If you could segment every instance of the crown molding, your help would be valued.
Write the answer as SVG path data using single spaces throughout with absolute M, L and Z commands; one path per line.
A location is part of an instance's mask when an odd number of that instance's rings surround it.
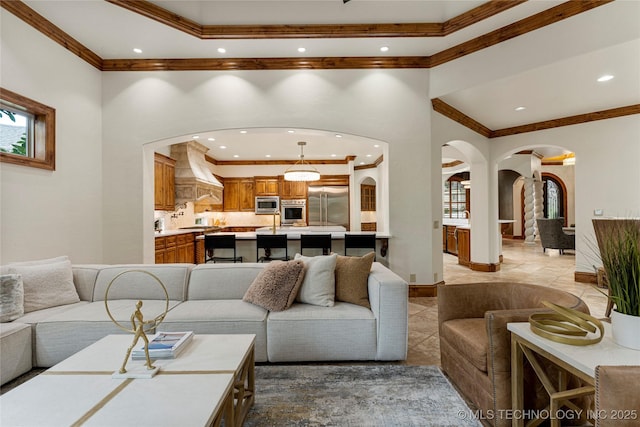
M 507 1 L 497 0 L 489 1 L 462 14 L 442 23 L 375 23 L 353 24 L 319 24 L 297 25 L 203 25 L 167 10 L 148 1 L 140 0 L 106 0 L 106 1 L 201 39 L 276 39 L 299 38 L 364 38 L 387 37 L 442 37 L 448 35 L 521 4 L 527 0 L 517 0 Z
M 519 134 L 572 125 L 585 123 L 594 121 L 610 119 L 629 115 L 640 114 L 640 104 L 636 104 L 627 106 L 592 112 L 555 119 L 527 124 L 513 127 L 496 130 L 492 130 L 485 126 L 438 98 L 433 98 L 432 103 L 434 111 L 442 114 L 450 119 L 459 123 L 477 133 L 488 138 L 495 138 Z

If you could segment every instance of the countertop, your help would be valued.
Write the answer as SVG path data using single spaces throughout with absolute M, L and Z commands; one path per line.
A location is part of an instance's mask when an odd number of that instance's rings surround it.
M 331 234 L 332 239 L 337 240 L 344 239 L 344 234 L 372 234 L 372 232 L 356 231 L 334 231 L 317 229 L 313 231 L 305 230 L 306 227 L 278 227 L 276 234 L 286 234 L 289 240 L 299 240 L 301 234 Z M 272 231 L 270 227 L 266 227 L 262 230 L 256 230 L 256 232 L 217 232 L 216 235 L 235 235 L 237 240 L 255 240 L 257 234 L 272 234 Z M 376 238 L 384 239 L 392 237 L 389 233 L 376 233 Z M 205 236 L 197 236 L 196 239 L 203 239 Z

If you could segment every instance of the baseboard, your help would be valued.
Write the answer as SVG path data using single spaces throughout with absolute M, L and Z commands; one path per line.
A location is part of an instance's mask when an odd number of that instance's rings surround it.
M 409 284 L 409 297 L 437 297 L 437 284 L 444 284 L 444 282 L 440 282 L 435 284 L 427 285 Z
M 574 271 L 574 280 L 577 282 L 586 283 L 597 284 L 598 282 L 596 273 L 584 272 L 580 272 L 576 271 L 575 273 Z
M 469 266 L 471 270 L 483 272 L 495 272 L 500 271 L 500 264 L 488 264 L 471 262 L 470 266 Z
M 501 253 L 499 256 L 499 263 L 503 263 L 503 256 Z

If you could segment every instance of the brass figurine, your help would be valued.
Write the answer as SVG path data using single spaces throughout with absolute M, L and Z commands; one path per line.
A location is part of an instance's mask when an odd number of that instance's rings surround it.
M 132 314 L 130 319 L 134 333 L 134 338 L 132 344 L 128 349 L 122 365 L 119 371 L 120 375 L 126 373 L 126 365 L 130 356 L 131 352 L 141 337 L 145 343 L 144 347 L 145 351 L 146 361 L 145 366 L 150 370 L 155 369 L 150 358 L 148 346 L 149 346 L 149 341 L 146 335 L 145 328 L 144 330 L 145 325 L 151 325 L 156 323 L 156 319 L 145 321 L 143 319 L 143 315 L 141 311 L 141 308 L 143 304 L 140 299 L 136 304 L 136 309 Z

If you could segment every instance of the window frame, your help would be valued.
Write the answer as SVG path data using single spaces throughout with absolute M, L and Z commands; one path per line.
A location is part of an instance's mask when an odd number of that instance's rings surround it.
M 24 156 L 10 153 L 0 152 L 0 162 L 48 170 L 55 171 L 55 109 L 31 99 L 6 89 L 0 87 L 0 101 L 4 104 L 11 106 L 14 110 L 31 115 L 33 118 L 33 135 L 32 146 L 28 156 Z

